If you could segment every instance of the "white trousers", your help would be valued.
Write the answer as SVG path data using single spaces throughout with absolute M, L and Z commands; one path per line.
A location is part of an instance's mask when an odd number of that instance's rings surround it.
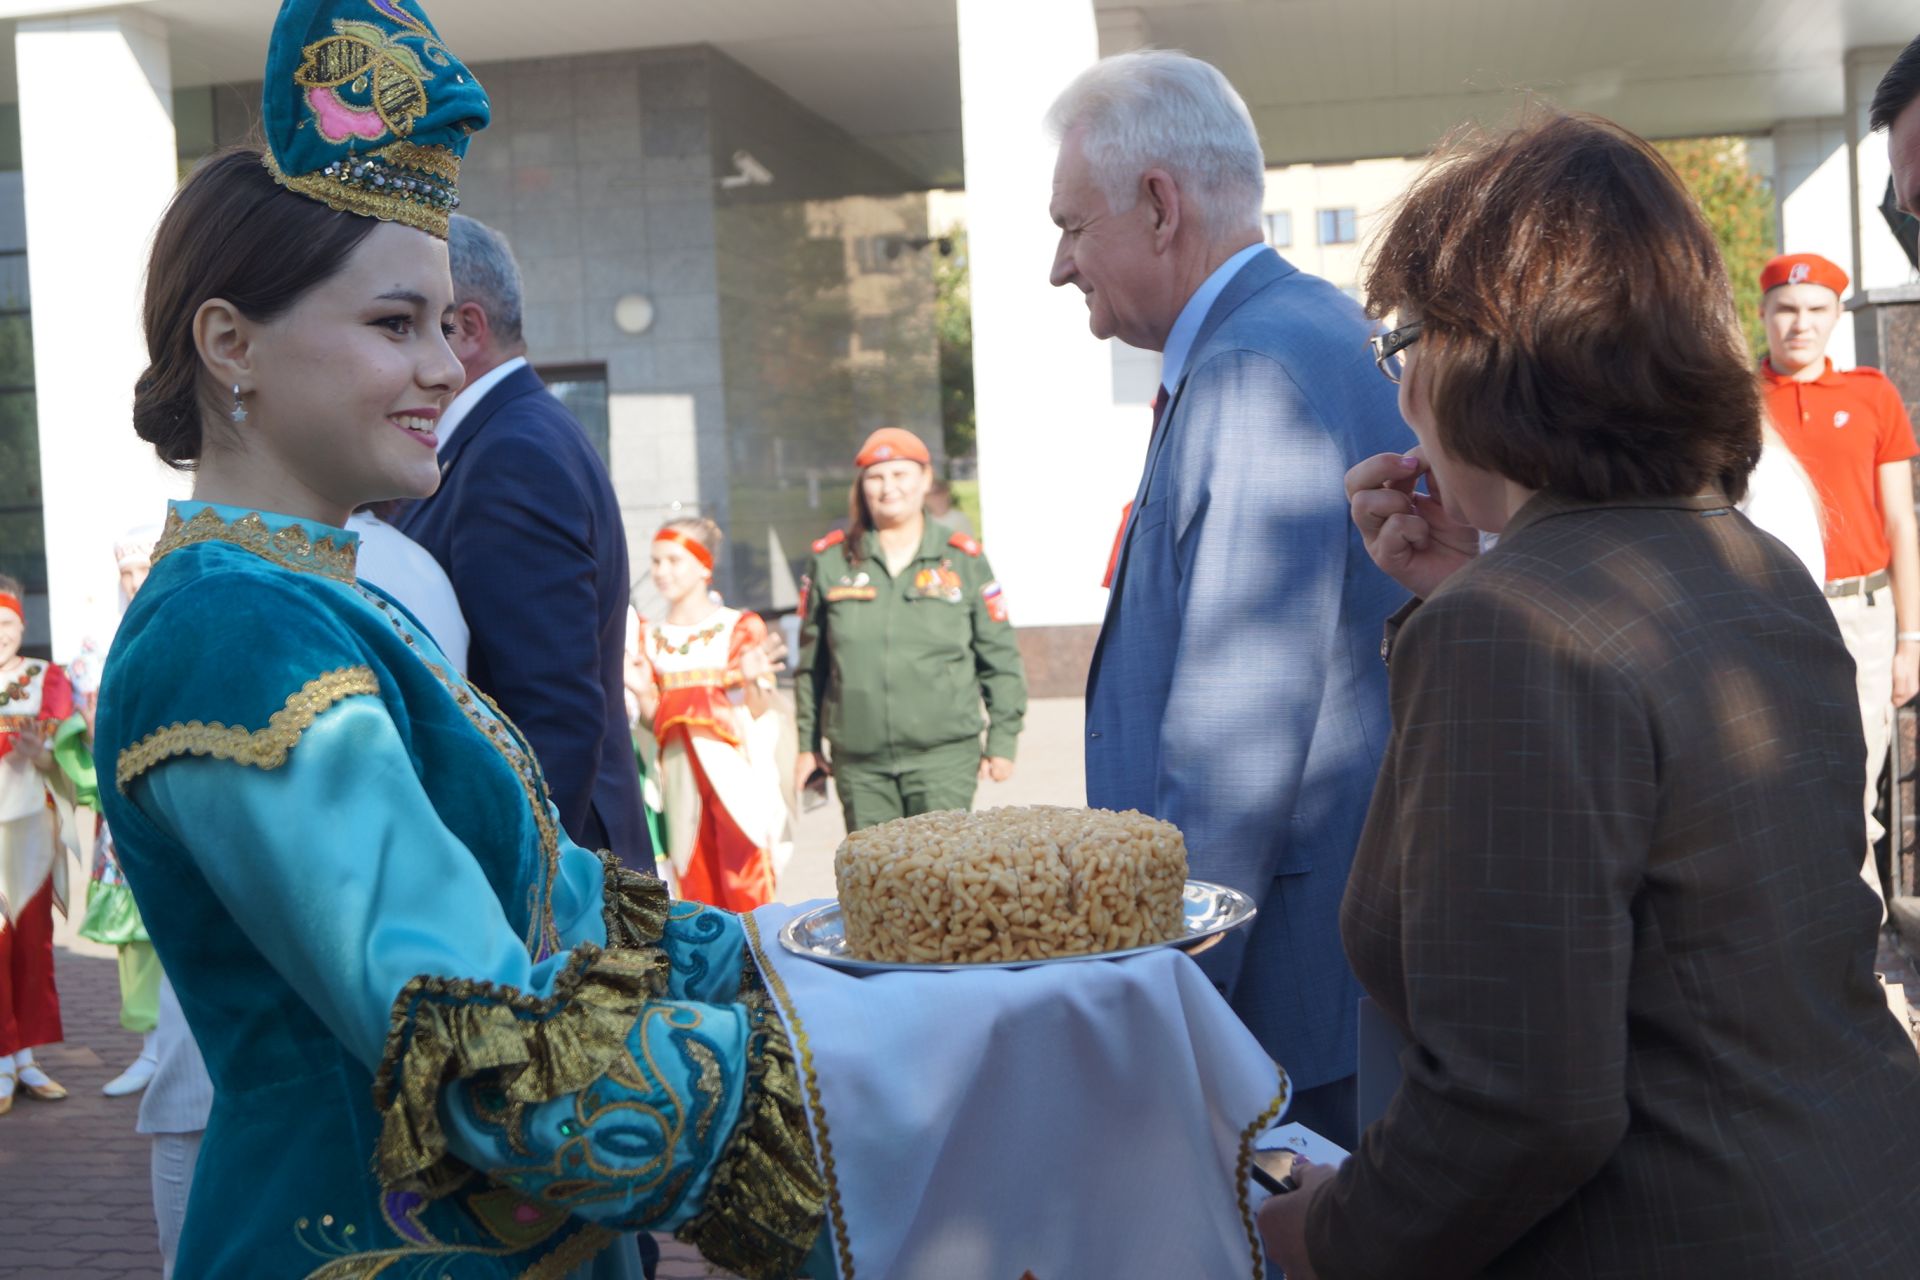
M 1856 664 L 1856 690 L 1861 713 L 1866 753 L 1866 778 L 1864 804 L 1867 820 L 1868 845 L 1861 873 L 1878 898 L 1883 893 L 1871 848 L 1885 830 L 1874 818 L 1878 781 L 1890 747 L 1893 723 L 1892 670 L 1897 628 L 1891 590 L 1885 587 L 1868 597 L 1865 593 L 1828 599 L 1843 639 Z
M 171 1280 L 187 1208 L 190 1189 L 203 1131 L 185 1133 L 152 1134 L 151 1184 L 154 1209 L 163 1264 L 163 1280 Z

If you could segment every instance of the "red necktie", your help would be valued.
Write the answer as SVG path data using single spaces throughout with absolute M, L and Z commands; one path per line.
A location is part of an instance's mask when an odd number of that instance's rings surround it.
M 1129 501 L 1124 507 L 1115 536 L 1108 565 L 1101 586 L 1111 588 L 1133 503 Z M 1152 403 L 1153 423 L 1151 437 L 1157 434 L 1169 397 L 1168 389 L 1162 383 Z

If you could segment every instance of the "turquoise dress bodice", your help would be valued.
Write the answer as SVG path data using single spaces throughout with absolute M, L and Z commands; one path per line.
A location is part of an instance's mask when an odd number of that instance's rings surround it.
M 424 630 L 398 603 L 354 579 L 355 534 L 269 514 L 183 503 L 172 508 L 151 575 L 126 616 L 105 669 L 95 750 L 102 797 L 124 869 L 207 1063 L 217 1092 L 192 1191 L 177 1272 L 197 1277 L 562 1277 L 597 1257 L 624 1230 L 676 1230 L 718 1264 L 754 1277 L 796 1274 L 816 1236 L 823 1200 L 785 1032 L 760 990 L 735 917 L 691 904 L 669 904 L 659 883 L 572 844 L 560 826 L 535 760 L 514 727 L 448 665 Z

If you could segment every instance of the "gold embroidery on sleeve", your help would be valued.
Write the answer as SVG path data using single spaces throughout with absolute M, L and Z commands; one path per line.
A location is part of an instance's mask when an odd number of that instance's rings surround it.
M 322 712 L 347 696 L 380 694 L 378 681 L 370 667 L 358 666 L 330 671 L 309 681 L 272 715 L 267 726 L 258 730 L 197 721 L 175 724 L 155 731 L 119 753 L 116 769 L 116 786 L 122 791 L 143 773 L 163 761 L 182 755 L 209 756 L 269 771 L 284 764 L 290 751 Z

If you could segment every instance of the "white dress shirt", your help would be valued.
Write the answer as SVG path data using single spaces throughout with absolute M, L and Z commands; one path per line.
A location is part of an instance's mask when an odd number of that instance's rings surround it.
M 526 356 L 516 356 L 504 362 L 464 387 L 442 413 L 437 426 L 437 452 L 444 451 L 460 424 L 468 414 L 496 385 L 518 369 L 529 366 Z
M 418 618 L 451 664 L 464 676 L 466 672 L 470 634 L 451 582 L 431 553 L 395 528 L 368 512 L 358 512 L 349 517 L 348 528 L 360 536 L 356 574 L 363 580 L 390 594 Z
M 1193 344 L 1208 313 L 1235 275 L 1267 247 L 1262 241 L 1239 250 L 1219 266 L 1187 300 L 1169 333 L 1163 352 L 1162 384 L 1170 393 L 1177 389 Z

